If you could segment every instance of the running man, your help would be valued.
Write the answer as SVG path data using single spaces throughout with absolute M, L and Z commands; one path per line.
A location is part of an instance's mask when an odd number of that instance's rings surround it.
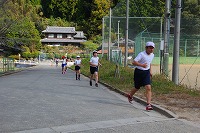
M 81 61 L 80 56 L 77 56 L 77 58 L 74 63 L 75 65 L 76 76 L 76 80 L 80 80 L 80 70 L 81 66 L 80 68 L 81 64 Z
M 151 99 L 152 95 L 151 88 L 151 80 L 152 74 L 151 67 L 151 63 L 154 57 L 153 50 L 154 52 L 155 44 L 152 42 L 147 42 L 146 44 L 145 51 L 140 52 L 134 60 L 132 64 L 136 66 L 134 73 L 134 87 L 130 92 L 128 95 L 127 93 L 128 101 L 131 103 L 133 99 L 133 95 L 140 89 L 140 87 L 144 86 L 146 90 L 146 94 L 147 102 L 146 110 L 153 110 L 153 109 L 151 105 Z
M 97 54 L 98 56 L 97 51 L 93 51 L 93 57 L 91 57 L 89 64 L 90 62 L 90 74 L 91 72 L 90 81 L 90 86 L 92 86 L 92 80 L 95 75 L 95 86 L 98 87 L 98 66 L 102 66 L 101 65 L 99 61 L 99 56 L 98 58 Z

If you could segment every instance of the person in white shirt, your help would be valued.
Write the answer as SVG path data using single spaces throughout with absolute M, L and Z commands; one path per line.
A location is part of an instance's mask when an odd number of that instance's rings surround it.
M 80 80 L 80 70 L 81 66 L 80 68 L 81 64 L 81 61 L 80 56 L 77 56 L 77 58 L 74 63 L 75 65 L 76 76 L 76 80 Z
M 140 52 L 134 60 L 132 64 L 136 66 L 134 73 L 134 87 L 130 92 L 128 95 L 127 93 L 128 101 L 131 103 L 133 99 L 133 95 L 140 89 L 140 87 L 144 86 L 146 90 L 146 94 L 147 102 L 146 110 L 153 110 L 152 106 L 151 105 L 151 99 L 152 95 L 151 88 L 151 79 L 152 75 L 151 68 L 151 63 L 154 57 L 153 50 L 154 52 L 155 44 L 152 42 L 147 42 L 146 45 L 145 51 Z
M 61 57 L 63 58 L 62 63 L 62 74 L 65 74 L 66 70 L 66 64 L 67 66 L 66 57 Z
M 101 66 L 100 62 L 99 61 L 99 57 L 97 55 L 97 51 L 93 51 L 93 57 L 91 57 L 89 64 L 90 62 L 90 74 L 91 72 L 90 81 L 90 86 L 92 86 L 92 80 L 95 75 L 95 86 L 98 87 L 98 66 L 100 65 Z

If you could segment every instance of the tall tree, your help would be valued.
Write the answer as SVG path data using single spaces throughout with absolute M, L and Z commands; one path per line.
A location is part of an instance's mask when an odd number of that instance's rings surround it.
M 109 0 L 95 0 L 93 1 L 94 3 L 92 4 L 91 17 L 89 19 L 88 23 L 90 27 L 89 28 L 89 32 L 88 32 L 90 37 L 98 35 L 100 32 L 101 34 L 102 26 L 102 18 L 108 14 L 109 10 L 110 6 L 111 8 L 111 2 L 110 4 Z
M 41 3 L 43 7 L 45 16 L 49 17 L 52 16 L 56 18 L 57 17 L 59 17 L 67 20 L 70 21 L 72 20 L 74 14 L 76 13 L 77 9 L 78 8 L 75 8 L 77 4 L 78 0 L 52 0 L 47 2 L 47 0 L 42 0 Z
M 195 35 L 199 35 L 200 33 L 199 29 L 200 27 L 200 0 L 185 0 L 183 3 L 182 8 L 183 6 L 182 10 L 182 14 L 181 27 L 181 32 L 185 34 L 185 35 L 190 34 Z

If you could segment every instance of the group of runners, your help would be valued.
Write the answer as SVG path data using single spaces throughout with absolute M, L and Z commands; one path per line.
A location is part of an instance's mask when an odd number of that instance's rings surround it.
M 92 81 L 94 77 L 95 81 L 94 79 L 95 82 L 95 86 L 98 87 L 98 66 L 101 66 L 101 62 L 100 64 L 99 59 L 97 52 L 98 51 L 93 51 L 93 55 L 90 60 L 89 62 L 90 66 L 90 74 L 91 72 L 90 81 L 90 86 L 92 86 Z M 79 55 L 78 55 L 75 60 L 74 62 L 75 68 L 76 75 L 75 73 L 76 80 L 80 80 L 81 67 L 82 63 L 81 65 L 81 59 Z M 62 62 L 62 74 L 65 74 L 67 70 L 67 63 L 69 62 L 69 58 L 67 58 L 63 57 Z
M 151 63 L 154 57 L 153 50 L 154 52 L 155 44 L 152 42 L 147 42 L 146 45 L 145 50 L 139 53 L 133 61 L 132 64 L 136 67 L 134 71 L 134 86 L 132 90 L 127 95 L 128 100 L 131 104 L 133 100 L 133 95 L 143 86 L 145 87 L 146 93 L 146 104 L 147 102 L 146 108 L 147 112 L 149 110 L 153 110 L 153 108 L 151 104 L 152 93 L 151 88 L 151 80 L 152 74 L 151 67 Z M 89 62 L 90 66 L 90 72 L 91 74 L 89 83 L 91 87 L 92 85 L 93 76 L 95 79 L 95 86 L 98 87 L 98 67 L 101 66 L 100 61 L 99 63 L 99 58 L 97 55 L 97 51 L 93 51 L 93 55 L 90 60 Z M 80 56 L 77 56 L 77 57 L 74 63 L 75 67 L 76 75 L 76 80 L 80 80 L 80 76 L 81 62 Z M 62 69 L 62 73 L 64 74 L 66 70 L 66 65 L 68 60 L 64 60 L 63 58 Z

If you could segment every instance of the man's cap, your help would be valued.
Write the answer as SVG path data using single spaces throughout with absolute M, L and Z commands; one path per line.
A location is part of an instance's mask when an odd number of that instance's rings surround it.
M 94 49 L 93 53 L 97 53 L 96 49 L 95 51 Z
M 78 58 L 80 58 L 79 54 L 77 57 Z
M 155 44 L 152 42 L 147 42 L 146 44 L 146 48 L 147 47 L 151 46 L 155 48 Z

